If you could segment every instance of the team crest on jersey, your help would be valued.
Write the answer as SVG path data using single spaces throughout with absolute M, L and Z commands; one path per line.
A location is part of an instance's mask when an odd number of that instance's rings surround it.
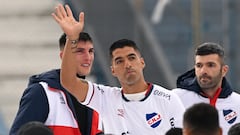
M 234 111 L 230 109 L 228 110 L 223 110 L 223 114 L 226 121 L 230 124 L 234 123 L 237 118 L 237 113 Z
M 160 125 L 160 124 L 162 120 L 161 115 L 154 112 L 155 113 L 147 114 L 146 113 L 146 118 L 148 125 L 149 125 L 153 128 L 155 128 Z

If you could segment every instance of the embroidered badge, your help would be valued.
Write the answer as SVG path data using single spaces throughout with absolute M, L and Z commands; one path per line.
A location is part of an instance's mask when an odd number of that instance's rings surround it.
M 155 113 L 147 114 L 146 113 L 146 118 L 148 125 L 149 125 L 153 128 L 155 128 L 160 125 L 160 124 L 162 120 L 161 115 L 154 112 Z
M 234 111 L 230 109 L 228 110 L 223 110 L 223 114 L 226 121 L 230 124 L 234 123 L 237 118 L 237 113 Z

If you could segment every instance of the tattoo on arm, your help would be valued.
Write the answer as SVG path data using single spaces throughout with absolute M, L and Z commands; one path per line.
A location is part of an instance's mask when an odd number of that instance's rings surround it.
M 76 53 L 77 51 L 77 46 L 73 46 L 71 47 L 72 53 Z

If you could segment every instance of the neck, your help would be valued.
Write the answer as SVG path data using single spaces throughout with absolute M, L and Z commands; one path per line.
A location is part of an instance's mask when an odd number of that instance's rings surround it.
M 211 89 L 203 90 L 204 94 L 209 97 L 212 98 L 215 96 L 217 91 L 220 87 L 216 87 L 218 88 Z
M 216 92 L 216 90 L 211 90 L 207 89 L 209 90 L 203 90 L 204 94 L 208 95 L 207 96 L 212 98 L 212 96 L 213 98 Z
M 126 83 L 126 85 L 122 85 L 123 93 L 127 94 L 131 94 L 143 92 L 147 90 L 148 86 L 147 82 L 143 81 L 143 82 L 136 83 L 131 85 L 127 85 Z
M 201 90 L 205 93 L 204 94 L 211 98 L 214 97 L 218 89 L 221 88 L 222 84 L 223 83 L 219 83 L 218 85 L 212 88 L 207 89 L 203 89 Z

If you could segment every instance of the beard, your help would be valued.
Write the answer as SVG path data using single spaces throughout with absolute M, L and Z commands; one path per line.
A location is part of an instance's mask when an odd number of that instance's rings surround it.
M 138 79 L 136 75 L 129 75 L 126 80 L 126 84 L 128 85 L 132 85 L 136 83 Z
M 219 83 L 220 83 L 221 80 L 222 82 L 222 73 L 220 69 L 219 75 L 218 73 L 216 76 L 210 76 L 206 74 L 204 74 L 198 77 L 197 79 L 198 83 L 202 90 L 215 89 L 217 88 Z

